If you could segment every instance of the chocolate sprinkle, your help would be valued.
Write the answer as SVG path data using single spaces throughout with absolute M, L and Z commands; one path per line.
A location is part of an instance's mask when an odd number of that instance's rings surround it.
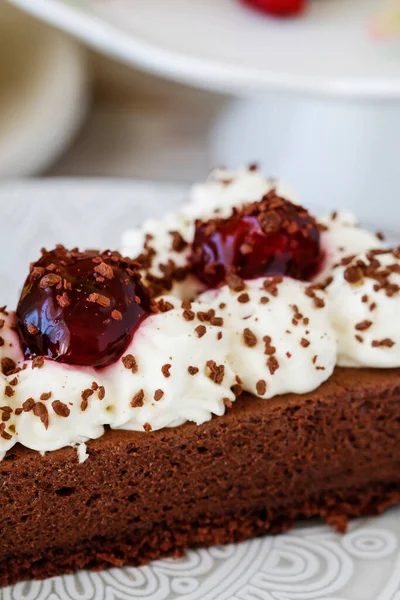
M 51 273 L 44 275 L 41 279 L 39 283 L 39 287 L 43 289 L 57 285 L 61 285 L 62 279 L 59 275 Z
M 388 338 L 384 338 L 386 339 L 378 340 L 373 340 L 372 343 L 372 347 L 385 347 L 390 348 L 394 346 L 395 344 L 396 343 L 392 340 Z
M 249 328 L 245 328 L 243 332 L 243 337 L 245 345 L 249 347 L 253 347 L 257 345 L 257 339 L 255 335 Z
M 265 395 L 267 388 L 266 382 L 263 380 L 259 380 L 256 385 L 257 394 L 261 396 L 264 395 Z
M 99 263 L 94 269 L 94 271 L 103 277 L 107 279 L 113 279 L 114 275 L 113 267 L 103 262 Z
M 39 417 L 45 428 L 47 431 L 49 422 L 48 413 L 46 406 L 41 402 L 36 402 L 33 408 L 33 414 L 38 417 Z
M 371 327 L 372 323 L 372 322 L 368 320 L 363 320 L 365 321 L 360 322 L 355 325 L 355 329 L 359 331 L 363 331 L 366 330 Z
M 195 331 L 198 337 L 199 338 L 203 337 L 206 333 L 207 329 L 206 328 L 204 325 L 200 325 L 195 328 Z
M 249 294 L 247 292 L 243 292 L 245 293 L 240 294 L 237 299 L 239 303 L 248 303 L 250 300 Z
M 144 393 L 143 389 L 140 389 L 133 397 L 130 404 L 132 408 L 142 407 L 144 403 Z
M 215 361 L 211 360 L 210 360 L 208 361 L 207 361 L 206 365 L 209 370 L 209 378 L 215 383 L 219 385 L 223 382 L 225 372 L 225 368 L 223 364 L 218 366 Z
M 29 398 L 22 403 L 22 408 L 24 412 L 28 412 L 34 408 L 35 404 L 35 402 L 33 398 Z
M 275 375 L 274 374 L 277 370 L 279 367 L 279 363 L 276 357 L 272 355 L 267 359 L 267 363 L 266 363 L 271 375 Z
M 229 288 L 233 291 L 239 292 L 244 290 L 246 286 L 244 281 L 238 276 L 233 274 L 226 276 L 226 282 Z
M 163 396 L 164 394 L 163 390 L 159 389 L 157 389 L 154 394 L 154 399 L 155 401 L 159 401 Z
M 170 373 L 169 371 L 171 367 L 171 364 L 164 364 L 161 369 L 163 376 L 167 378 L 170 377 Z
M 138 366 L 137 362 L 135 358 L 132 354 L 127 354 L 121 358 L 121 360 L 123 364 L 126 369 L 130 369 L 134 375 L 138 370 Z
M 32 369 L 38 368 L 42 368 L 44 364 L 44 357 L 42 356 L 38 356 L 32 360 Z
M 91 302 L 96 303 L 103 307 L 109 307 L 111 303 L 110 299 L 107 297 L 101 294 L 95 293 L 91 293 L 88 297 L 88 301 Z
M 56 400 L 52 402 L 52 407 L 55 413 L 56 414 L 61 417 L 68 417 L 70 414 L 70 410 L 68 406 L 64 403 L 59 400 Z

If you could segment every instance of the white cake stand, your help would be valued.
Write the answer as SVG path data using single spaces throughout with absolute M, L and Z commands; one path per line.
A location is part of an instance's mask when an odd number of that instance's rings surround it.
M 342 205 L 356 210 L 360 203 L 369 205 L 372 219 L 376 211 L 396 210 L 400 148 L 400 41 L 392 43 L 374 40 L 370 33 L 371 15 L 382 7 L 384 0 L 312 0 L 307 14 L 299 19 L 278 21 L 251 11 L 234 0 L 117 0 L 112 2 L 47 0 L 11 0 L 15 4 L 79 37 L 99 50 L 126 63 L 181 82 L 210 90 L 229 94 L 226 109 L 216 121 L 210 135 L 210 162 L 236 164 L 257 159 L 269 173 L 290 179 L 298 188 L 305 202 L 330 206 Z

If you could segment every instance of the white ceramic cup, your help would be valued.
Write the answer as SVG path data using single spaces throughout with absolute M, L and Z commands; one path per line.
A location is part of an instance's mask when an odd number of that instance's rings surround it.
M 85 52 L 76 42 L 54 29 L 21 12 L 6 2 L 0 2 L 0 177 L 13 177 L 30 175 L 41 171 L 51 164 L 67 146 L 81 124 L 87 108 L 88 100 L 88 72 Z

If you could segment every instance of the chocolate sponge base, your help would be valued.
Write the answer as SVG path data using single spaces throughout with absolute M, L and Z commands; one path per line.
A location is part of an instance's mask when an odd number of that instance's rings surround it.
M 346 530 L 348 519 L 352 517 L 379 514 L 389 506 L 400 501 L 400 483 L 384 485 L 372 485 L 364 489 L 350 489 L 331 492 L 329 496 L 312 499 L 301 507 L 287 507 L 281 514 L 270 512 L 266 509 L 217 518 L 206 518 L 202 521 L 186 524 L 182 521 L 173 527 L 157 526 L 139 536 L 127 536 L 113 540 L 100 537 L 82 543 L 79 547 L 65 551 L 61 548 L 49 550 L 40 558 L 32 557 L 17 561 L 10 561 L 0 567 L 0 584 L 4 586 L 26 579 L 41 579 L 82 569 L 96 570 L 127 565 L 134 566 L 144 565 L 150 561 L 169 556 L 177 558 L 183 555 L 188 548 L 204 547 L 242 541 L 268 533 L 280 533 L 290 529 L 296 519 L 318 516 L 342 532 Z
M 320 517 L 340 530 L 345 529 L 348 518 L 378 513 L 400 499 L 400 370 L 337 369 L 332 377 L 317 390 L 302 396 L 291 394 L 264 401 L 244 394 L 225 415 L 198 426 L 188 423 L 180 427 L 151 432 L 107 431 L 102 437 L 87 444 L 89 458 L 82 464 L 78 463 L 76 450 L 68 448 L 42 455 L 16 445 L 0 464 L 1 502 L 0 529 L 0 584 L 7 585 L 22 579 L 47 577 L 84 568 L 99 568 L 125 564 L 138 565 L 163 556 L 180 556 L 187 548 L 239 541 L 266 533 L 288 530 L 297 518 Z

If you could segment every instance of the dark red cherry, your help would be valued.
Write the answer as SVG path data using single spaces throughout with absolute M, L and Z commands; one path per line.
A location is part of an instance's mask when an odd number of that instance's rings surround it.
M 251 6 L 265 13 L 281 17 L 286 16 L 293 16 L 303 11 L 306 5 L 306 0 L 242 0 L 242 2 Z
M 320 235 L 318 226 L 314 218 L 303 208 L 277 196 L 274 192 L 270 192 L 259 202 L 247 205 L 239 210 L 234 210 L 233 215 L 226 219 L 217 218 L 207 222 L 197 221 L 192 253 L 192 268 L 197 277 L 209 286 L 214 287 L 223 282 L 228 274 L 234 273 L 245 279 L 251 279 L 263 276 L 276 275 L 285 275 L 301 280 L 308 280 L 319 270 L 323 258 L 320 247 Z
M 17 328 L 26 358 L 45 356 L 61 362 L 83 366 L 104 367 L 116 361 L 128 346 L 139 323 L 151 312 L 149 296 L 132 264 L 117 253 L 108 251 L 101 254 L 94 251 L 83 252 L 69 251 L 58 245 L 52 252 L 42 251 L 42 257 L 32 265 L 21 294 L 17 309 Z

